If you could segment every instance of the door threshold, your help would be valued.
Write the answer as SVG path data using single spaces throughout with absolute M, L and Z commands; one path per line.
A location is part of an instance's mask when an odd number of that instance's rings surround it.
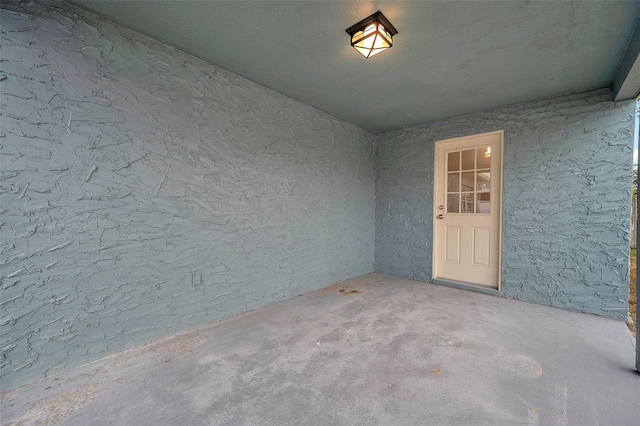
M 433 278 L 432 283 L 449 287 L 481 293 L 495 296 L 502 297 L 502 293 L 497 289 L 477 284 L 447 279 L 441 278 Z

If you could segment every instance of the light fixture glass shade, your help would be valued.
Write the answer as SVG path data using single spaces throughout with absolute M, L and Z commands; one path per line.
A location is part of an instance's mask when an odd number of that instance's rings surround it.
M 368 26 L 364 31 L 360 31 L 353 35 L 352 38 L 351 43 L 354 48 L 366 58 L 368 58 L 389 48 L 392 46 L 392 36 L 389 34 L 381 23 L 376 23 Z
M 393 46 L 392 36 L 397 34 L 397 30 L 388 21 L 380 11 L 375 13 L 345 31 L 351 36 L 351 45 L 361 54 L 366 58 L 373 56 Z

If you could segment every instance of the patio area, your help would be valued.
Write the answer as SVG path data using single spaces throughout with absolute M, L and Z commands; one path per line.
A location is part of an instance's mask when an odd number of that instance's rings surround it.
M 369 274 L 124 352 L 3 393 L 1 424 L 137 425 L 266 424 L 440 424 L 606 424 L 635 425 L 640 417 L 640 376 L 634 370 L 634 339 L 624 322 L 379 274 Z

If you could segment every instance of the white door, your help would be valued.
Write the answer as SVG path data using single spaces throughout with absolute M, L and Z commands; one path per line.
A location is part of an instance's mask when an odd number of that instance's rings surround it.
M 501 197 L 502 185 L 502 154 L 503 132 L 493 132 L 484 134 L 436 142 L 434 217 L 434 278 L 482 285 L 498 289 L 500 272 Z

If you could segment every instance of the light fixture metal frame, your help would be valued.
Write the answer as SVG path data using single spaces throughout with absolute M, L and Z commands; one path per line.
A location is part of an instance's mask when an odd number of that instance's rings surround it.
M 351 38 L 351 45 L 355 50 L 354 44 L 353 37 L 356 33 L 360 31 L 364 31 L 369 25 L 375 22 L 380 22 L 391 36 L 391 42 L 389 47 L 384 50 L 393 47 L 393 38 L 398 32 L 397 30 L 382 13 L 381 11 L 378 11 L 373 14 L 367 17 L 355 24 L 345 30 Z M 373 55 L 365 57 L 367 59 Z

